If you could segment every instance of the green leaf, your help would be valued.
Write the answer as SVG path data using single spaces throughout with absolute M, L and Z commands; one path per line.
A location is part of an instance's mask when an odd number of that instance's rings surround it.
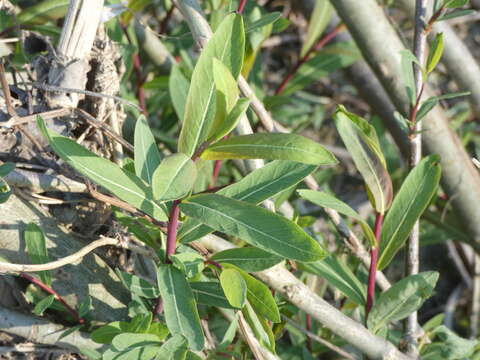
M 232 306 L 236 308 L 241 309 L 244 305 L 246 300 L 247 292 L 247 286 L 245 281 L 243 277 L 239 272 L 234 269 L 224 269 L 220 275 L 220 283 L 227 299 Z
M 14 163 L 10 162 L 6 162 L 1 165 L 0 166 L 0 177 L 4 177 L 8 175 L 10 172 L 14 170 L 16 166 Z
M 85 299 L 81 302 L 80 303 L 78 307 L 78 316 L 82 318 L 88 314 L 92 308 L 92 305 L 91 298 L 88 294 Z
M 112 162 L 98 156 L 78 144 L 74 141 L 65 137 L 59 135 L 49 129 L 48 130 L 42 118 L 38 116 L 37 123 L 42 133 L 48 140 L 51 147 L 64 161 L 82 174 L 106 189 L 122 200 L 143 211 L 159 221 L 165 221 L 168 219 L 165 213 L 164 208 L 154 202 L 152 193 L 142 180 Z
M 242 248 L 237 248 L 229 249 L 216 253 L 210 259 L 217 262 L 232 264 L 247 272 L 258 272 L 269 268 L 281 262 L 284 258 L 275 256 L 270 253 L 255 247 L 246 247 Z
M 156 321 L 150 323 L 149 327 L 146 333 L 150 334 L 154 334 L 162 340 L 164 340 L 169 334 L 169 332 L 168 327 L 164 324 L 160 322 Z
M 310 18 L 306 37 L 304 42 L 302 48 L 300 56 L 302 57 L 306 55 L 309 50 L 313 47 L 324 31 L 326 27 L 330 21 L 333 12 L 333 8 L 329 0 L 317 0 L 312 14 Z
M 187 347 L 187 340 L 181 334 L 177 334 L 165 342 L 161 347 L 157 354 L 155 359 L 162 360 L 184 360 L 186 357 L 188 348 Z
M 150 334 L 144 334 L 130 333 L 126 332 L 128 333 L 123 333 L 118 335 L 113 338 L 112 344 L 116 351 L 121 351 L 137 347 L 145 347 L 153 345 L 160 345 L 160 339 L 156 335 Z
M 68 7 L 69 0 L 46 0 L 38 3 L 32 6 L 28 7 L 17 15 L 17 19 L 20 24 L 42 24 L 48 21 L 57 20 L 64 17 Z
M 190 278 L 202 272 L 204 268 L 204 260 L 203 256 L 197 253 L 193 252 L 186 252 L 185 253 L 173 254 L 170 258 L 175 266 L 179 269 L 189 278 Z
M 80 331 L 84 325 L 82 324 L 81 324 L 69 328 L 61 333 L 57 341 L 59 341 L 65 337 L 66 337 L 71 334 L 77 332 L 75 331 Z
M 204 337 L 196 304 L 192 291 L 183 273 L 171 265 L 161 265 L 158 270 L 157 275 L 158 284 L 163 302 L 164 308 L 164 312 L 167 325 L 173 336 L 179 334 L 185 336 L 188 340 L 190 348 L 200 351 L 204 346 Z
M 443 38 L 443 34 L 441 33 L 437 33 L 433 42 L 430 48 L 430 50 L 427 61 L 427 73 L 429 73 L 433 71 L 437 65 L 443 53 L 444 45 Z
M 433 330 L 439 326 L 444 322 L 445 314 L 441 313 L 439 314 L 438 314 L 426 322 L 422 327 L 425 332 L 429 332 L 432 330 Z
M 236 79 L 232 75 L 229 70 L 220 60 L 213 58 L 212 67 L 213 74 L 216 91 L 216 108 L 215 119 L 211 127 L 211 129 L 207 138 L 209 138 L 216 134 L 216 130 L 224 121 L 233 108 L 239 95 L 239 92 Z
M 187 215 L 197 219 L 216 230 L 242 239 L 251 244 L 271 253 L 287 258 L 305 262 L 319 260 L 327 254 L 320 244 L 303 231 L 298 225 L 287 219 L 255 205 L 216 194 L 206 194 L 191 197 L 180 204 L 181 210 Z
M 227 268 L 235 269 L 241 274 L 245 281 L 247 286 L 247 298 L 250 305 L 254 308 L 255 312 L 275 323 L 279 323 L 281 320 L 279 311 L 273 295 L 267 286 L 244 271 L 229 264 L 222 264 Z
M 344 294 L 348 299 L 359 305 L 365 305 L 366 293 L 365 288 L 360 281 L 353 273 L 347 265 L 338 258 L 332 255 L 320 261 L 309 263 L 303 263 L 299 264 L 299 268 L 325 279 L 334 287 Z
M 456 98 L 456 97 L 467 96 L 471 94 L 471 93 L 467 91 L 468 92 L 457 92 L 443 95 L 439 96 L 434 96 L 429 98 L 423 102 L 417 114 L 417 121 L 419 121 L 426 115 L 427 115 L 430 110 L 437 105 L 440 100 Z
M 245 29 L 245 33 L 249 33 L 257 30 L 263 27 L 274 23 L 281 17 L 281 13 L 279 12 L 271 12 L 252 22 L 248 24 L 246 24 Z
M 172 103 L 175 111 L 180 121 L 184 121 L 185 104 L 186 104 L 190 83 L 183 73 L 178 65 L 173 65 L 169 78 L 169 92 Z
M 392 183 L 386 168 L 385 160 L 380 148 L 379 142 L 374 128 L 365 120 L 347 111 L 341 105 L 337 110 L 334 116 L 337 129 L 348 151 L 352 156 L 354 162 L 358 170 L 361 174 L 369 190 L 373 197 L 373 205 L 379 213 L 384 214 L 391 204 L 393 193 Z
M 390 322 L 400 320 L 405 318 L 412 312 L 417 310 L 421 307 L 425 300 L 429 298 L 432 294 L 439 275 L 437 272 L 424 272 L 404 278 L 395 284 L 381 295 L 376 301 L 369 315 L 367 323 L 369 329 L 376 333 Z
M 233 309 L 233 308 L 229 303 L 222 288 L 218 282 L 191 282 L 190 286 L 199 304 L 224 308 Z
M 55 295 L 49 295 L 36 304 L 33 311 L 35 315 L 42 316 L 44 311 L 50 307 L 54 301 L 55 299 Z
M 251 305 L 247 302 L 246 306 L 242 310 L 242 314 L 244 315 L 245 319 L 250 326 L 255 336 L 259 341 L 265 347 L 275 353 L 275 338 L 271 329 L 266 322 L 264 318 L 257 314 Z
M 149 282 L 134 275 L 124 272 L 120 270 L 116 269 L 117 274 L 126 288 L 131 292 L 145 298 L 155 299 L 159 297 L 160 295 L 158 288 L 153 285 Z
M 33 264 L 43 264 L 49 262 L 48 252 L 46 247 L 46 243 L 44 235 L 40 227 L 33 223 L 29 223 L 25 228 L 24 236 L 27 250 L 29 256 Z M 43 282 L 47 285 L 51 285 L 52 281 L 52 275 L 51 271 L 42 271 L 37 273 Z
M 391 208 L 386 217 L 382 228 L 380 257 L 378 263 L 378 269 L 382 270 L 390 263 L 397 251 L 401 248 L 408 237 L 415 223 L 420 217 L 436 193 L 441 174 L 441 170 L 439 162 L 440 159 L 438 155 L 430 155 L 422 160 L 409 174 L 402 185 L 394 200 Z
M 375 236 L 372 230 L 366 221 L 360 217 L 360 215 L 347 204 L 343 202 L 335 197 L 326 193 L 312 190 L 299 190 L 298 192 L 300 196 L 309 201 L 319 206 L 332 209 L 342 214 L 357 220 L 360 224 L 365 235 L 369 242 L 372 247 L 376 247 L 376 241 Z
M 290 95 L 297 91 L 302 89 L 319 80 L 320 78 L 325 77 L 336 71 L 351 65 L 358 60 L 361 59 L 361 55 L 353 42 L 342 42 L 325 47 L 321 52 L 315 55 L 301 66 L 286 87 L 282 94 L 283 95 Z
M 191 191 L 196 179 L 197 173 L 197 169 L 194 162 L 189 157 L 182 153 L 177 153 L 165 158 L 154 172 L 152 185 L 153 189 L 154 198 L 159 201 L 166 201 L 179 199 L 187 195 Z
M 91 334 L 91 339 L 96 342 L 102 344 L 110 344 L 115 336 L 124 332 L 128 332 L 130 324 L 124 321 L 116 321 L 103 326 L 95 330 Z
M 406 89 L 407 95 L 410 101 L 410 104 L 413 105 L 416 103 L 416 87 L 413 66 L 414 62 L 415 63 L 420 66 L 417 59 L 414 54 L 410 50 L 405 49 L 400 52 L 401 56 L 401 64 L 402 74 Z
M 474 359 L 473 354 L 475 349 L 478 345 L 478 340 L 471 340 L 460 337 L 445 326 L 441 325 L 434 330 L 433 335 L 440 340 L 428 345 L 425 347 L 425 351 L 422 351 L 422 359 L 431 360 L 443 360 Z
M 201 157 L 206 160 L 245 159 L 268 159 L 289 160 L 316 165 L 332 165 L 338 162 L 332 153 L 316 142 L 301 135 L 281 133 L 258 133 L 233 137 L 218 142 L 206 148 Z
M 153 173 L 159 165 L 161 161 L 161 156 L 152 133 L 145 117 L 142 114 L 137 120 L 135 128 L 134 141 L 134 156 L 135 160 L 134 162 L 136 175 L 142 179 L 148 184 L 152 184 Z
M 445 2 L 444 7 L 447 8 L 457 8 L 462 7 L 468 4 L 469 1 L 467 0 L 449 0 Z
M 311 173 L 316 167 L 312 165 L 306 165 L 291 161 L 274 161 L 267 164 L 263 167 L 255 170 L 237 182 L 218 191 L 217 194 L 252 203 L 257 204 L 265 200 L 282 191 L 295 185 Z M 189 217 L 180 229 L 178 236 L 179 241 L 185 243 L 195 240 L 213 231 L 214 230 L 196 220 Z
M 211 134 L 208 141 L 213 143 L 221 139 L 225 136 L 229 134 L 236 126 L 238 122 L 247 110 L 250 104 L 250 100 L 246 98 L 240 98 L 237 102 L 233 108 L 222 122 L 212 128 Z
M 437 21 L 441 21 L 450 20 L 454 18 L 470 15 L 474 14 L 477 12 L 475 10 L 471 9 L 457 9 L 443 15 L 439 17 Z
M 238 312 L 234 317 L 233 321 L 231 321 L 226 331 L 225 332 L 223 337 L 218 347 L 221 348 L 225 347 L 231 344 L 233 341 L 235 337 L 237 328 L 238 328 Z
M 237 14 L 230 14 L 223 21 L 205 47 L 201 54 L 193 73 L 185 107 L 184 121 L 179 140 L 178 150 L 190 156 L 192 156 L 198 148 L 207 138 L 214 120 L 215 100 L 215 87 L 212 69 L 213 58 L 220 60 L 230 71 L 234 78 L 237 78 L 241 70 L 243 62 L 245 42 L 244 28 L 243 23 L 242 16 Z

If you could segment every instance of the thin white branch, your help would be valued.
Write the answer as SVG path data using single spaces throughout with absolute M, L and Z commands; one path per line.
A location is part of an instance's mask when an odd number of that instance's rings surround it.
M 0 262 L 0 273 L 36 272 L 56 269 L 66 265 L 76 263 L 89 253 L 97 248 L 105 246 L 116 246 L 131 250 L 142 255 L 158 260 L 156 254 L 152 251 L 146 248 L 119 240 L 112 238 L 102 237 L 101 239 L 94 241 L 73 254 L 57 260 L 47 263 L 34 265 L 30 264 L 17 264 Z

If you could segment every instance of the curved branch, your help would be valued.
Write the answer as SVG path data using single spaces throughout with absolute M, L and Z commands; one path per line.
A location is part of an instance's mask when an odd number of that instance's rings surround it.
M 147 257 L 156 258 L 156 254 L 152 251 L 143 247 L 112 238 L 102 237 L 102 238 L 91 243 L 73 254 L 57 260 L 48 263 L 32 265 L 33 264 L 16 264 L 0 262 L 0 273 L 11 273 L 32 272 L 36 272 L 56 269 L 66 265 L 75 263 L 94 250 L 99 247 L 111 245 L 121 247 L 138 253 Z

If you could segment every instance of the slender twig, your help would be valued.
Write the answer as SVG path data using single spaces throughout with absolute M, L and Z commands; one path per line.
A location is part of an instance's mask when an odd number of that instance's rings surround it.
M 377 272 L 377 264 L 379 249 L 380 245 L 381 233 L 383 222 L 384 215 L 380 213 L 377 213 L 375 222 L 374 231 L 376 242 L 375 247 L 372 248 L 370 252 L 370 262 L 368 282 L 367 296 L 367 300 L 365 308 L 365 323 L 367 322 L 368 316 L 371 309 L 373 305 L 375 297 L 375 287 Z
M 172 15 L 175 8 L 175 4 L 172 4 L 170 8 L 167 12 L 163 20 L 161 21 L 159 29 L 160 34 L 165 34 L 167 29 L 168 23 Z
M 85 323 L 85 320 L 79 316 L 78 312 L 73 308 L 52 288 L 44 283 L 39 279 L 32 276 L 24 273 L 20 273 L 19 276 L 26 279 L 40 288 L 44 291 L 52 295 L 54 295 L 55 299 L 59 301 L 67 310 L 78 323 L 83 324 Z
M 10 89 L 6 78 L 6 74 L 5 69 L 3 64 L 3 60 L 0 60 L 0 82 L 2 90 L 4 95 L 6 107 L 8 112 L 10 116 L 14 117 L 17 115 L 12 104 Z
M 101 237 L 101 238 L 92 242 L 73 254 L 54 261 L 42 264 L 20 264 L 0 262 L 0 273 L 14 273 L 35 272 L 51 270 L 75 263 L 97 248 L 105 246 L 116 246 L 131 250 L 142 255 L 156 259 L 157 258 L 155 253 L 146 248 L 116 239 L 105 237 Z
M 420 162 L 422 155 L 422 124 L 418 121 L 416 116 L 421 102 L 424 86 L 423 72 L 422 67 L 425 62 L 426 48 L 426 17 L 428 0 L 416 0 L 415 21 L 414 48 L 414 54 L 421 66 L 414 64 L 414 73 L 416 89 L 416 101 L 410 112 L 410 131 L 409 135 L 410 145 L 410 154 L 409 163 L 411 170 Z M 413 275 L 419 273 L 419 239 L 420 233 L 419 220 L 414 225 L 407 244 L 406 275 Z M 407 353 L 411 355 L 418 355 L 417 342 L 417 312 L 413 311 L 408 317 L 406 321 L 406 332 L 405 336 L 407 343 Z
M 275 91 L 275 95 L 280 95 L 284 90 L 287 85 L 292 79 L 297 72 L 300 67 L 311 57 L 311 55 L 319 51 L 326 45 L 336 37 L 341 31 L 345 29 L 345 24 L 341 23 L 323 37 L 318 40 L 316 44 L 311 47 L 304 56 L 300 58 L 290 71 L 287 74 Z
M 176 200 L 172 202 L 172 207 L 170 211 L 169 219 L 167 229 L 166 257 L 166 262 L 169 263 L 170 261 L 169 257 L 175 253 L 176 247 L 177 236 L 178 224 L 178 220 L 180 212 L 179 203 L 180 205 L 180 200 Z
M 240 2 L 238 6 L 237 11 L 238 14 L 242 14 L 244 10 L 246 4 L 248 0 L 240 0 Z

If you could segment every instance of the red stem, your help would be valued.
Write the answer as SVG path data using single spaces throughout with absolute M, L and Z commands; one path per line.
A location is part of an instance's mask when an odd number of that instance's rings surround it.
M 169 217 L 169 220 L 167 228 L 167 233 L 166 256 L 166 263 L 170 263 L 170 256 L 174 254 L 176 249 L 176 242 L 178 225 L 178 221 L 180 210 L 179 205 L 181 200 L 175 200 L 173 202 Z
M 311 315 L 307 314 L 306 315 L 306 330 L 311 331 L 312 323 Z M 309 337 L 307 337 L 307 349 L 310 351 L 308 352 L 312 352 L 312 339 Z
M 247 0 L 241 0 L 238 7 L 237 12 L 238 14 L 242 14 L 244 10 L 245 6 L 247 2 Z
M 374 232 L 376 240 L 376 245 L 371 250 L 371 259 L 369 271 L 368 283 L 367 296 L 367 300 L 365 308 L 365 322 L 367 321 L 369 313 L 373 305 L 375 296 L 375 289 L 377 266 L 378 255 L 379 249 L 381 236 L 381 232 L 383 223 L 384 215 L 377 212 L 375 223 Z
M 214 167 L 211 182 L 209 189 L 213 189 L 214 188 L 219 175 L 220 170 L 222 165 L 222 161 L 220 160 L 216 160 L 214 164 Z
M 318 40 L 316 44 L 310 48 L 306 54 L 299 60 L 289 72 L 275 91 L 275 95 L 281 94 L 284 90 L 287 84 L 289 83 L 300 67 L 302 65 L 309 59 L 312 54 L 320 50 L 332 40 L 344 29 L 345 25 L 342 23 L 340 23 L 329 33 L 322 38 Z
M 75 320 L 81 324 L 85 323 L 84 319 L 80 317 L 76 310 L 69 305 L 57 292 L 37 278 L 34 277 L 25 273 L 20 273 L 19 276 L 27 280 L 36 285 L 44 291 L 50 294 L 55 296 L 55 299 L 62 303 L 67 310 L 72 316 Z
M 162 34 L 166 33 L 167 27 L 169 20 L 171 17 L 175 8 L 175 6 L 173 3 L 172 5 L 166 14 L 164 19 L 161 21 L 160 28 L 160 34 Z

